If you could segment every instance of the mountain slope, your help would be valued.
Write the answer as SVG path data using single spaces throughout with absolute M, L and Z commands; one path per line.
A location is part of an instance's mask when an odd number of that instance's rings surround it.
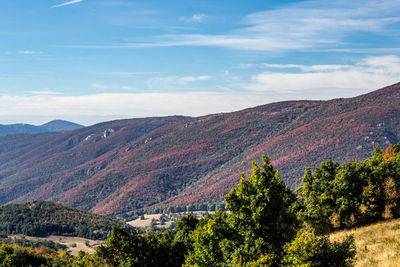
M 65 133 L 49 133 L 30 135 L 11 135 L 0 138 L 0 204 L 12 202 L 23 202 L 35 199 L 45 199 L 58 201 L 66 205 L 92 211 L 101 214 L 124 214 L 143 207 L 166 205 L 172 206 L 219 201 L 239 179 L 239 173 L 250 169 L 252 160 L 260 159 L 261 154 L 270 155 L 282 178 L 293 188 L 298 186 L 306 166 L 313 167 L 330 157 L 341 162 L 357 158 L 362 159 L 368 156 L 374 145 L 385 146 L 390 143 L 397 143 L 400 138 L 400 84 L 396 84 L 359 97 L 326 101 L 293 101 L 274 103 L 231 113 L 210 115 L 196 118 L 181 117 L 147 118 L 107 122 Z
M 0 125 L 0 136 L 12 134 L 23 134 L 38 133 L 49 132 L 66 131 L 75 130 L 84 127 L 84 126 L 75 123 L 62 120 L 54 120 L 49 122 L 42 125 L 37 126 L 28 124 L 18 124 Z
M 54 120 L 39 126 L 40 127 L 47 130 L 48 132 L 67 131 L 79 129 L 84 127 L 84 126 L 71 122 L 63 120 Z

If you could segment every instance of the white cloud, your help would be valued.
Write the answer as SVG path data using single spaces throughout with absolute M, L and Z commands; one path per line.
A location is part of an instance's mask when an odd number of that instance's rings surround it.
M 81 2 L 85 1 L 83 0 L 73 0 L 71 1 L 70 1 L 60 4 L 52 6 L 51 8 L 56 8 L 65 6 L 78 3 Z
M 327 93 L 324 99 L 334 97 L 333 92 L 336 96 L 351 95 L 357 95 L 366 91 L 379 88 L 400 81 L 400 58 L 391 54 L 390 56 L 368 57 L 352 65 L 314 65 L 310 66 L 302 65 L 296 65 L 264 64 L 264 66 L 272 68 L 295 68 L 300 70 L 300 72 L 262 72 L 252 77 L 252 83 L 247 88 L 258 92 L 267 91 L 279 93 L 292 93 L 295 95 L 303 94 L 305 98 L 312 98 L 311 92 L 319 91 L 319 96 L 327 90 L 332 90 L 331 94 Z
M 200 23 L 204 21 L 204 20 L 208 18 L 208 16 L 204 14 L 194 14 L 190 17 L 183 17 L 185 16 L 180 17 L 180 20 L 187 23 Z
M 180 114 L 187 115 L 201 115 L 226 111 L 232 111 L 256 105 L 260 103 L 251 96 L 243 93 L 233 93 L 199 92 L 185 93 L 158 93 L 98 94 L 79 96 L 45 95 L 24 95 L 12 96 L 6 95 L 0 96 L 0 123 L 12 117 L 14 121 L 26 122 L 30 115 L 35 117 L 35 123 L 41 123 L 53 118 L 60 118 L 72 120 L 79 123 L 90 124 L 110 119 L 155 116 Z

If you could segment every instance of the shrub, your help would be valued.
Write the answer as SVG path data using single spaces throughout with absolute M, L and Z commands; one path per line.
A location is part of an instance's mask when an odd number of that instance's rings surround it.
M 308 229 L 301 229 L 297 234 L 296 238 L 292 242 L 285 245 L 284 250 L 286 254 L 283 259 L 283 264 L 286 266 L 327 266 L 338 267 L 353 266 L 353 263 L 356 252 L 355 248 L 355 244 L 353 236 L 349 236 L 342 242 L 330 242 L 328 236 L 316 236 L 314 230 Z

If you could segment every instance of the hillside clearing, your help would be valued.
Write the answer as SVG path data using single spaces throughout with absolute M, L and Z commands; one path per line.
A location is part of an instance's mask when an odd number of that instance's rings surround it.
M 18 239 L 26 238 L 25 239 L 34 241 L 39 240 L 54 241 L 52 242 L 58 243 L 64 245 L 68 247 L 68 252 L 69 252 L 76 257 L 81 250 L 90 254 L 95 252 L 95 248 L 105 243 L 103 242 L 105 241 L 96 240 L 92 240 L 84 238 L 77 237 L 61 236 L 51 235 L 47 237 L 36 237 L 21 235 L 13 235 L 8 237 Z
M 151 227 L 153 223 L 153 225 L 158 228 L 173 228 L 174 226 L 173 224 L 181 217 L 189 214 L 190 213 L 194 214 L 197 218 L 201 218 L 205 216 L 207 214 L 212 214 L 216 212 L 212 211 L 192 211 L 190 212 L 182 212 L 167 214 L 157 213 L 159 214 L 144 214 L 143 216 L 131 221 L 127 221 L 126 223 L 136 228 L 140 228 Z
M 350 230 L 345 230 L 333 233 L 330 237 L 332 241 L 342 240 L 347 235 L 353 234 L 355 238 L 357 253 L 355 266 L 400 266 L 400 219 L 382 222 L 367 226 L 357 228 Z

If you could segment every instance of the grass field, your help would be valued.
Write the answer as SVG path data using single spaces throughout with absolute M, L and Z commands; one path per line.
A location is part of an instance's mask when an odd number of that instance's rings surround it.
M 368 226 L 348 230 L 340 231 L 330 235 L 331 240 L 336 241 L 343 239 L 347 235 L 354 234 L 357 251 L 356 262 L 356 266 L 368 266 L 391 267 L 400 266 L 400 219 L 390 221 L 382 222 Z
M 80 250 L 84 251 L 88 253 L 94 253 L 96 247 L 100 245 L 104 244 L 104 241 L 97 241 L 78 237 L 74 237 L 60 236 L 51 235 L 47 237 L 35 237 L 20 235 L 13 235 L 9 237 L 12 238 L 24 238 L 30 240 L 44 240 L 51 241 L 64 245 L 68 247 L 68 250 L 72 255 L 77 256 Z

